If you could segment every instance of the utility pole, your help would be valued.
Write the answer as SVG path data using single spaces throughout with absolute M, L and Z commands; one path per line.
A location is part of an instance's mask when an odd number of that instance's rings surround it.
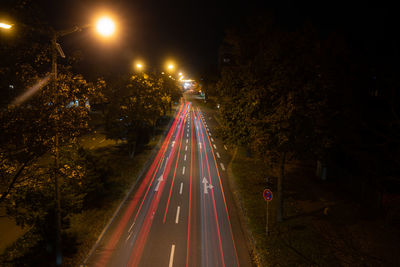
M 54 181 L 56 205 L 55 209 L 56 213 L 56 265 L 60 267 L 62 263 L 61 232 L 61 212 L 60 201 L 59 178 L 59 135 L 58 116 L 56 116 L 55 129 L 56 133 L 55 134 L 55 162 Z M 53 31 L 52 36 L 51 42 L 52 62 L 52 87 L 53 93 L 56 93 L 57 87 L 57 39 L 58 35 L 56 31 Z M 57 104 L 58 103 L 54 103 L 55 107 L 55 112 L 58 113 Z

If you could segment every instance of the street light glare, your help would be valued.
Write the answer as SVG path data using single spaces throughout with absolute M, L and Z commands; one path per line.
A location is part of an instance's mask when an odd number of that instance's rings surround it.
M 115 24 L 112 19 L 111 19 L 107 17 L 103 17 L 98 20 L 96 27 L 98 32 L 102 35 L 106 37 L 108 37 L 112 35 L 115 31 Z
M 12 25 L 5 23 L 1 23 L 0 21 L 0 28 L 7 29 L 8 29 L 12 28 Z
M 169 64 L 168 67 L 168 69 L 172 70 L 174 67 L 172 64 Z

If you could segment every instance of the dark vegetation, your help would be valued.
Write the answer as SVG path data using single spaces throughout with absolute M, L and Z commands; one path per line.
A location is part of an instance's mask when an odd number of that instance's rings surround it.
M 360 218 L 365 219 L 364 211 L 368 211 L 368 220 L 380 220 L 380 225 L 398 226 L 400 221 L 399 202 L 400 196 L 399 155 L 400 97 L 397 79 L 399 52 L 396 40 L 389 30 L 395 28 L 387 6 L 383 17 L 381 9 L 348 5 L 345 10 L 333 9 L 331 17 L 341 18 L 340 22 L 330 22 L 330 27 L 321 24 L 321 18 L 309 17 L 278 17 L 274 11 L 252 16 L 248 21 L 228 30 L 219 54 L 220 71 L 218 76 L 209 76 L 204 88 L 210 103 L 221 105 L 218 113 L 220 124 L 219 134 L 227 143 L 244 147 L 246 153 L 239 158 L 245 161 L 253 158 L 254 169 L 260 170 L 255 176 L 258 181 L 249 181 L 249 175 L 242 173 L 245 163 L 237 162 L 233 164 L 234 171 L 243 181 L 239 181 L 245 201 L 254 201 L 254 188 L 258 188 L 260 202 L 262 188 L 269 187 L 275 192 L 272 220 L 278 222 L 274 231 L 280 231 L 287 226 L 295 206 L 301 206 L 299 196 L 302 191 L 308 196 L 313 195 L 302 187 L 292 188 L 301 181 L 318 184 L 317 189 L 331 184 L 332 194 L 350 202 L 337 208 L 329 208 L 329 202 L 316 200 L 321 205 L 313 211 L 320 215 L 336 209 L 341 225 L 346 223 L 341 209 L 353 209 L 351 224 L 361 224 Z M 276 259 L 288 259 L 274 264 L 336 265 L 331 258 L 306 258 L 326 255 L 327 251 L 316 251 L 307 254 L 307 244 L 297 240 L 306 238 L 291 231 L 292 253 L 300 255 L 301 261 L 292 261 L 281 253 L 271 255 L 278 250 L 272 240 L 275 236 L 259 239 L 257 245 L 267 258 L 258 262 L 271 263 Z M 246 204 L 251 222 L 259 226 L 251 228 L 257 236 L 263 236 L 262 214 L 255 213 L 257 205 Z M 293 163 L 308 168 L 308 172 L 293 171 Z M 360 260 L 347 263 L 357 265 L 369 257 L 358 255 Z M 384 259 L 371 259 L 370 265 L 385 263 Z M 301 227 L 309 227 L 311 221 L 303 222 Z M 372 21 L 367 20 L 374 15 L 380 19 Z M 336 242 L 347 237 L 343 236 L 332 239 Z M 315 179 L 303 179 L 302 175 L 311 176 Z M 283 234 L 277 240 L 283 241 Z M 335 254 L 336 259 L 344 259 Z M 361 240 L 366 243 L 372 240 Z

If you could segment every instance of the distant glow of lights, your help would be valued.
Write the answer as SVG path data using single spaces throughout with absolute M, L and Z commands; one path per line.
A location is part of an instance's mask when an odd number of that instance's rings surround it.
M 172 64 L 169 64 L 168 67 L 168 69 L 172 70 L 174 67 Z
M 102 18 L 98 20 L 96 27 L 97 31 L 102 35 L 106 37 L 108 37 L 112 35 L 115 31 L 115 24 L 112 19 L 111 19 L 107 17 L 102 17 Z
M 166 74 L 163 72 L 161 72 L 161 74 Z
M 137 66 L 136 67 L 140 69 L 141 67 L 142 69 L 143 65 L 139 63 L 135 65 Z
M 179 74 L 179 76 L 182 76 L 183 75 L 181 71 Z
M 7 29 L 13 28 L 12 27 L 12 25 L 4 23 L 0 23 L 0 28 Z

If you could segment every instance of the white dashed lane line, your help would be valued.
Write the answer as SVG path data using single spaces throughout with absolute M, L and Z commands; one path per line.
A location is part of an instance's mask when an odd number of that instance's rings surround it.
M 225 170 L 225 168 L 223 163 L 220 163 L 221 168 L 224 172 Z
M 185 173 L 185 166 L 183 166 L 182 173 L 183 176 Z
M 224 149 L 227 150 L 228 150 L 226 146 L 227 145 L 224 145 Z
M 179 194 L 182 195 L 183 189 L 183 182 L 181 182 L 180 187 Z
M 179 205 L 177 208 L 177 210 L 175 222 L 177 225 L 179 221 L 180 207 Z
M 216 150 L 217 148 L 215 144 L 214 143 L 213 146 Z
M 220 157 L 220 155 L 217 151 L 216 154 L 219 159 Z
M 169 267 L 172 267 L 173 265 L 174 256 L 175 246 L 176 245 L 172 244 L 171 249 L 169 263 Z

